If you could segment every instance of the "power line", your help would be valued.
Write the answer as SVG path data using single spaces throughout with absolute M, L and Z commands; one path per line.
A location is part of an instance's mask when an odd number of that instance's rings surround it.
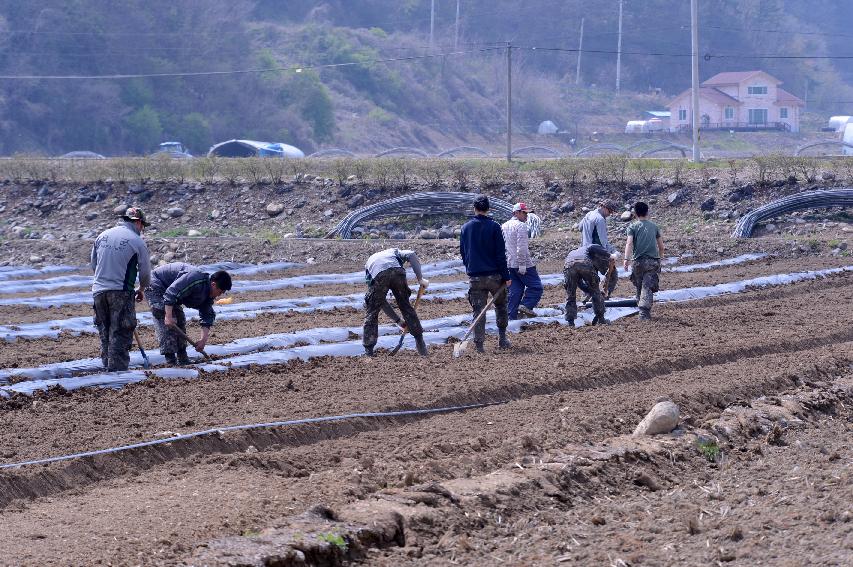
M 390 58 L 328 64 L 306 65 L 297 65 L 286 67 L 280 67 L 218 71 L 122 74 L 104 75 L 0 75 L 0 80 L 93 80 L 116 79 L 151 78 L 214 76 L 256 74 L 274 72 L 294 72 L 298 73 L 304 70 L 336 68 L 383 63 L 418 60 L 486 52 L 504 49 L 504 47 L 492 47 L 470 50 Z

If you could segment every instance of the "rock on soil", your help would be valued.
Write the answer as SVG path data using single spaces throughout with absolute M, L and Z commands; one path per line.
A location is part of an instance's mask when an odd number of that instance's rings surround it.
M 266 213 L 271 217 L 275 217 L 282 213 L 285 209 L 285 205 L 280 203 L 269 203 L 266 207 Z
M 679 420 L 679 409 L 677 405 L 669 399 L 656 404 L 636 428 L 633 433 L 634 436 L 653 435 L 670 432 L 677 427 Z

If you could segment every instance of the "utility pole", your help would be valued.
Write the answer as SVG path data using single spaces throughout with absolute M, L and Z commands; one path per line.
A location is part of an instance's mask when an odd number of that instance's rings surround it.
M 582 18 L 580 28 L 580 37 L 579 42 L 577 62 L 576 77 L 576 85 L 579 85 L 580 81 L 581 61 L 584 27 L 584 18 Z
M 508 41 L 507 46 L 507 91 L 506 100 L 507 140 L 507 151 L 506 156 L 507 162 L 511 162 L 512 146 L 512 54 L 512 45 Z
M 456 0 L 456 14 L 455 23 L 454 46 L 454 50 L 458 50 L 459 29 L 460 15 L 460 0 Z
M 430 35 L 429 44 L 431 51 L 434 47 L 434 34 L 435 12 L 435 0 L 431 0 L 431 6 L 430 29 Z
M 698 0 L 691 0 L 692 58 L 692 136 L 692 158 L 694 163 L 700 162 L 699 137 L 699 56 L 698 21 Z
M 618 34 L 617 58 L 616 71 L 616 93 L 618 94 L 620 91 L 621 65 L 622 39 L 623 4 L 623 0 L 619 0 Z

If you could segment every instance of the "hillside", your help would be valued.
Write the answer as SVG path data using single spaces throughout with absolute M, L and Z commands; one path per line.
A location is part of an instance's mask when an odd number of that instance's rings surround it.
M 434 150 L 463 143 L 499 147 L 505 132 L 506 41 L 513 41 L 513 129 L 518 137 L 533 132 L 540 121 L 550 119 L 578 139 L 593 131 L 615 132 L 639 111 L 662 106 L 668 96 L 689 84 L 689 18 L 684 1 L 660 0 L 625 5 L 621 96 L 614 96 L 617 2 L 557 2 L 461 1 L 457 48 L 454 1 L 437 1 L 434 49 L 429 49 L 429 0 L 391 0 L 277 2 L 270 0 L 151 2 L 124 0 L 117 9 L 105 10 L 102 0 L 81 0 L 72 3 L 50 0 L 40 3 L 5 3 L 0 6 L 0 74 L 7 77 L 137 75 L 225 72 L 221 75 L 140 77 L 84 80 L 8 79 L 0 82 L 0 155 L 23 153 L 55 155 L 74 150 L 90 150 L 109 155 L 144 154 L 166 139 L 179 139 L 195 153 L 205 152 L 212 143 L 234 137 L 284 141 L 308 150 L 336 146 L 367 152 L 406 144 Z M 791 92 L 808 98 L 811 109 L 824 113 L 845 111 L 844 101 L 853 100 L 851 62 L 843 59 L 744 59 L 743 54 L 824 56 L 843 52 L 845 36 L 839 26 L 853 16 L 851 7 L 826 0 L 811 2 L 809 11 L 793 0 L 748 0 L 731 6 L 703 3 L 701 49 L 712 56 L 702 63 L 702 75 L 759 66 L 781 78 Z M 574 84 L 580 17 L 586 22 L 580 86 Z M 661 89 L 660 96 L 645 95 L 651 87 Z M 281 68 L 271 72 L 230 72 Z

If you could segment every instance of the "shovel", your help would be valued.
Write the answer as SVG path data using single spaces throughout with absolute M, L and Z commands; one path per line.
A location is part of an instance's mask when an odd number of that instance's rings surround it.
M 176 325 L 170 327 L 173 331 L 186 340 L 188 343 L 193 344 L 192 340 Z M 211 357 L 203 350 L 199 352 L 204 356 L 207 361 L 212 361 Z
M 390 353 L 389 356 L 395 355 L 401 348 L 405 337 L 409 329 L 406 327 L 401 334 L 400 338 L 398 343 Z M 416 299 L 412 308 L 416 311 L 425 290 L 425 286 L 419 284 L 419 288 L 417 294 Z
M 479 322 L 485 315 L 496 299 L 499 296 L 506 291 L 506 287 L 503 283 L 496 293 L 492 297 L 480 313 L 479 313 L 465 333 L 461 342 L 454 345 L 453 356 L 456 358 L 462 355 L 467 348 L 470 341 L 469 336 Z
M 143 369 L 150 369 L 150 362 L 148 357 L 146 353 L 143 348 L 140 338 L 136 329 L 134 329 L 134 336 L 142 357 L 143 359 Z

